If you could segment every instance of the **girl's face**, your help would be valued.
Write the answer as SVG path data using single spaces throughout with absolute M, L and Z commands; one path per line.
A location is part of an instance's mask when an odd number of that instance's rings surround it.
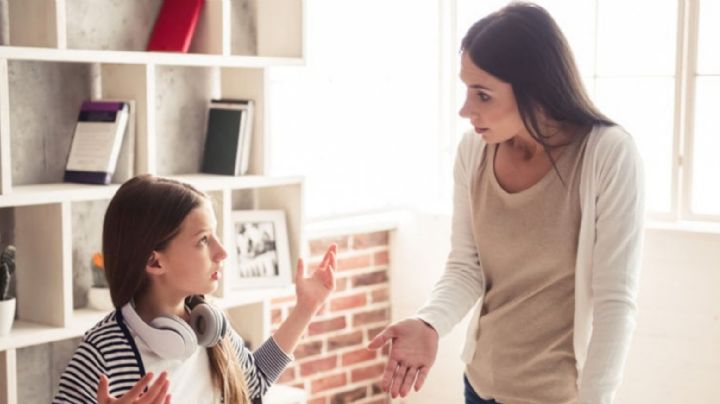
M 527 131 L 526 130 L 520 115 L 511 85 L 500 80 L 476 66 L 466 51 L 462 53 L 460 77 L 467 87 L 465 102 L 459 112 L 460 117 L 469 119 L 475 130 L 489 144 L 501 143 Z
M 206 200 L 203 204 L 193 210 L 186 216 L 176 237 L 172 240 L 164 251 L 155 253 L 162 275 L 154 278 L 171 293 L 184 296 L 211 293 L 217 289 L 219 280 L 222 275 L 221 262 L 227 257 L 227 253 L 216 234 L 217 221 L 210 202 Z

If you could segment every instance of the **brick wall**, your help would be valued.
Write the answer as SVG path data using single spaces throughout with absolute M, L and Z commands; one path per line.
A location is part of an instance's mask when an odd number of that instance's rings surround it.
M 365 348 L 371 339 L 390 323 L 388 231 L 311 240 L 309 266 L 313 268 L 317 267 L 328 245 L 334 241 L 338 246 L 338 265 L 336 290 L 314 319 L 294 353 L 296 360 L 281 376 L 278 382 L 306 389 L 309 395 L 308 404 L 363 403 L 376 404 L 389 403 L 388 396 L 380 390 L 378 383 L 382 376 L 387 356 L 387 347 L 382 351 L 370 351 Z M 271 309 L 273 328 L 277 327 L 288 314 L 295 302 L 294 295 L 273 299 Z

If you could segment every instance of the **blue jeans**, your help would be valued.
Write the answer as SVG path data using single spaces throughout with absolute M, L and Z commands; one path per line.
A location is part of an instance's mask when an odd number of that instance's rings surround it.
M 486 400 L 478 396 L 468 381 L 467 377 L 465 376 L 463 377 L 464 383 L 464 388 L 465 404 L 502 404 L 492 400 Z

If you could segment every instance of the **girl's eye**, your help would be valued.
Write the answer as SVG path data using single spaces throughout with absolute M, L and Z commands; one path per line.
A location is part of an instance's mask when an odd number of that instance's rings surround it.
M 490 100 L 490 97 L 486 94 L 481 92 L 477 94 L 481 100 L 485 102 Z
M 207 236 L 205 236 L 201 238 L 199 244 L 207 244 L 209 240 Z

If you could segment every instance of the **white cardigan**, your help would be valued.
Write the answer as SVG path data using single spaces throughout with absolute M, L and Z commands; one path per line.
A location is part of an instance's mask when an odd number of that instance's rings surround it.
M 585 152 L 580 183 L 581 219 L 577 252 L 575 283 L 574 347 L 578 374 L 579 404 L 611 404 L 621 382 L 623 369 L 636 323 L 636 306 L 644 216 L 644 185 L 641 159 L 631 136 L 620 127 L 595 126 L 589 135 Z M 478 135 L 471 130 L 463 138 L 459 146 L 454 169 L 454 207 L 452 223 L 451 247 L 444 274 L 434 287 L 430 300 L 418 311 L 417 316 L 432 325 L 441 336 L 446 334 L 476 305 L 462 357 L 467 364 L 475 352 L 475 338 L 485 285 L 481 256 L 473 235 L 470 205 L 471 201 L 470 188 L 474 172 L 478 169 L 485 144 Z

